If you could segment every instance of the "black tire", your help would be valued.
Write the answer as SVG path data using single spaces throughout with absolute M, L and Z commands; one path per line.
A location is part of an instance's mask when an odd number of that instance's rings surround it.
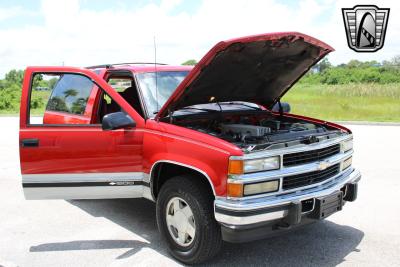
M 167 244 L 170 252 L 173 257 L 186 264 L 195 264 L 203 262 L 215 256 L 220 250 L 222 243 L 221 231 L 220 227 L 214 218 L 213 203 L 214 198 L 204 184 L 198 181 L 199 177 L 187 176 L 178 176 L 168 180 L 163 185 L 159 193 L 157 200 L 156 211 L 158 228 Z M 189 247 L 180 246 L 172 237 L 168 229 L 166 215 L 168 202 L 174 197 L 178 197 L 182 199 L 188 204 L 192 211 L 195 222 L 195 236 Z

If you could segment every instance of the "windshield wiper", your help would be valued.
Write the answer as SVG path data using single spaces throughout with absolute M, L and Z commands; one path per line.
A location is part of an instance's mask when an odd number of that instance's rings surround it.
M 186 110 L 194 110 L 208 112 L 218 112 L 217 110 L 211 109 L 201 108 L 189 107 L 186 107 L 173 111 L 171 115 L 177 111 Z

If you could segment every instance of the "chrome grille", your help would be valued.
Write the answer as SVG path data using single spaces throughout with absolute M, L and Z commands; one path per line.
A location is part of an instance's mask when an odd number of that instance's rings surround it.
M 334 155 L 340 152 L 340 144 L 336 144 L 331 146 L 315 150 L 308 151 L 302 152 L 294 153 L 283 155 L 283 166 L 286 167 L 291 166 L 308 163 L 317 161 L 322 160 L 329 157 Z
M 315 171 L 296 175 L 288 176 L 283 178 L 282 189 L 286 190 L 310 185 L 317 183 L 319 183 L 328 179 L 339 173 L 340 169 L 340 164 L 336 164 L 334 165 L 329 167 L 324 170 L 320 171 Z

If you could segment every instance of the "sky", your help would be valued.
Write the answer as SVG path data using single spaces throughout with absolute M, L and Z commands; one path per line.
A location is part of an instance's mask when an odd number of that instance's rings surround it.
M 113 0 L 0 0 L 0 79 L 11 69 L 23 69 L 27 66 L 63 65 L 80 67 L 108 63 L 133 62 L 154 62 L 154 35 L 156 42 L 158 63 L 179 64 L 189 59 L 199 60 L 214 45 L 219 41 L 247 35 L 270 32 L 297 31 L 313 36 L 331 45 L 336 51 L 327 56 L 333 64 L 346 63 L 351 59 L 383 61 L 400 54 L 400 1 L 338 0 L 304 0 L 300 1 L 288 0 L 284 1 L 272 0 L 148 0 Z M 374 4 L 382 8 L 391 8 L 384 47 L 380 51 L 373 53 L 356 53 L 347 46 L 341 8 L 350 8 L 358 4 Z

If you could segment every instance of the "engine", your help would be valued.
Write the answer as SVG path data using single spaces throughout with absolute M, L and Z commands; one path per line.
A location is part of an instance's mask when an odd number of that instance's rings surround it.
M 257 116 L 237 115 L 235 116 L 224 116 L 194 119 L 193 117 L 173 122 L 175 124 L 214 136 L 234 144 L 241 148 L 248 153 L 254 151 L 287 147 L 304 143 L 308 144 L 320 141 L 324 139 L 334 138 L 344 133 L 331 127 L 298 119 L 278 116 L 274 115 L 262 116 Z
M 266 135 L 266 134 L 271 132 L 271 128 L 267 127 L 250 125 L 240 124 L 221 124 L 221 129 L 223 134 L 231 135 L 235 137 L 240 139 L 244 139 L 247 137 L 261 137 Z

